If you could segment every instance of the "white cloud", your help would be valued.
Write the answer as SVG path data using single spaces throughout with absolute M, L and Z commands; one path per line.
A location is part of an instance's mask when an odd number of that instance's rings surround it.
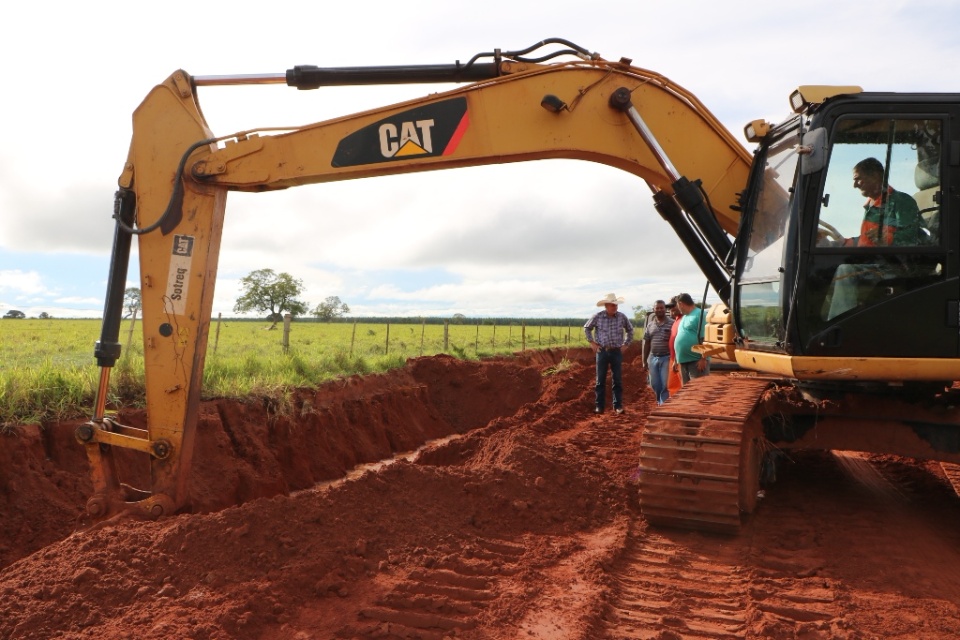
M 25 99 L 7 101 L 5 137 L 0 159 L 0 249 L 43 255 L 103 255 L 103 272 L 88 274 L 89 292 L 65 288 L 62 272 L 34 267 L 0 278 L 1 297 L 58 295 L 78 313 L 99 315 L 113 230 L 112 197 L 127 154 L 133 112 L 148 91 L 180 66 L 194 75 L 280 73 L 297 64 L 328 66 L 449 64 L 482 51 L 521 49 L 549 35 L 561 35 L 614 61 L 625 55 L 637 66 L 659 72 L 694 93 L 740 140 L 743 123 L 758 117 L 779 121 L 788 112 L 787 95 L 799 84 L 858 84 L 871 91 L 960 91 L 960 78 L 944 75 L 942 62 L 958 56 L 960 9 L 948 0 L 878 0 L 869 6 L 812 0 L 798 11 L 760 0 L 690 4 L 682 19 L 673 3 L 614 2 L 585 15 L 582 2 L 558 0 L 546 12 L 539 4 L 515 3 L 506 11 L 472 11 L 467 19 L 460 4 L 439 0 L 413 0 L 400 7 L 382 0 L 343 7 L 335 20 L 317 3 L 276 1 L 265 18 L 262 2 L 200 3 L 170 0 L 162 8 L 103 0 L 95 20 L 82 5 L 64 5 L 52 22 L 43 4 L 24 4 L 17 24 L 0 43 L 0 71 Z M 214 311 L 230 315 L 241 277 L 259 267 L 285 271 L 303 280 L 311 305 L 337 294 L 358 314 L 447 313 L 506 315 L 586 313 L 597 297 L 612 290 L 638 305 L 684 290 L 700 296 L 704 280 L 668 225 L 653 211 L 647 186 L 630 174 L 583 162 L 548 161 L 331 183 L 267 194 L 229 194 Z M 299 91 L 279 86 L 200 87 L 200 105 L 217 135 L 259 127 L 303 125 L 443 90 L 448 86 L 386 86 Z M 257 28 L 256 47 L 242 41 L 253 24 L 283 20 L 283 29 Z M 63 51 L 71 51 L 71 71 L 51 77 L 35 70 L 61 68 Z M 878 34 L 894 34 L 895 46 L 871 46 Z M 183 46 L 171 33 L 205 33 Z M 128 286 L 137 286 L 135 252 Z M 57 43 L 57 47 L 36 47 L 37 40 Z
M 49 292 L 43 281 L 43 277 L 37 271 L 5 270 L 0 270 L 0 294 L 12 295 L 35 295 Z
M 4 208 L 6 215 L 0 218 L 0 247 L 21 252 L 65 252 L 83 254 L 103 254 L 110 250 L 114 225 L 112 217 L 113 201 L 109 183 L 98 185 L 68 184 L 56 189 L 37 188 L 18 177 L 3 183 L 6 193 Z

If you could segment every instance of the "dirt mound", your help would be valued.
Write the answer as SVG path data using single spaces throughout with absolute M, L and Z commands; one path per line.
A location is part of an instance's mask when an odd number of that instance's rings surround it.
M 308 640 L 387 638 L 541 639 L 883 637 L 950 637 L 960 631 L 960 510 L 949 486 L 932 467 L 897 459 L 838 458 L 829 454 L 798 455 L 737 538 L 647 529 L 629 478 L 637 463 L 640 424 L 653 398 L 633 352 L 625 368 L 626 415 L 592 414 L 593 369 L 590 351 L 546 352 L 477 363 L 442 357 L 415 359 L 399 372 L 340 381 L 296 396 L 284 408 L 260 402 L 205 402 L 192 483 L 193 511 L 153 522 L 120 517 L 92 525 L 79 512 L 89 488 L 71 426 L 41 431 L 24 428 L 19 438 L 4 441 L 1 472 L 5 566 L 0 575 L 0 638 L 252 638 Z M 418 454 L 376 463 L 429 442 Z

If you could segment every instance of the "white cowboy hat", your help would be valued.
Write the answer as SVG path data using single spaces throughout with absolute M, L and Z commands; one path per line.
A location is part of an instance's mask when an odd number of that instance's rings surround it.
M 597 302 L 596 306 L 601 307 L 607 304 L 619 305 L 624 302 L 624 297 L 618 297 L 613 293 L 608 293 L 605 297 Z

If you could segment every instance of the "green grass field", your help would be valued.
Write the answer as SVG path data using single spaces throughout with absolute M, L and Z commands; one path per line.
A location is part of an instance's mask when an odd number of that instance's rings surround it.
M 203 397 L 281 396 L 294 388 L 315 385 L 337 377 L 383 371 L 403 365 L 409 357 L 446 353 L 466 360 L 530 349 L 587 345 L 580 325 L 560 326 L 539 325 L 532 321 L 503 324 L 448 324 L 446 338 L 444 324 L 398 324 L 293 322 L 285 350 L 283 324 L 270 331 L 267 322 L 224 320 L 211 326 L 203 385 Z M 60 319 L 0 320 L 0 425 L 39 423 L 87 416 L 91 413 L 100 373 L 93 357 L 94 343 L 100 338 L 100 320 Z M 142 406 L 144 393 L 142 326 L 125 321 L 119 336 L 124 350 L 112 373 L 109 403 L 111 407 Z

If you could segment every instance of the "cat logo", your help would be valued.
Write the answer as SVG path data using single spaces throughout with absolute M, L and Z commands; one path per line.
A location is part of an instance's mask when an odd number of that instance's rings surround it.
M 432 145 L 431 130 L 435 123 L 433 119 L 410 122 L 402 122 L 399 127 L 389 122 L 384 123 L 379 127 L 380 149 L 381 155 L 386 158 L 411 156 L 432 153 Z
M 428 105 L 397 114 L 367 126 L 343 138 L 338 145 L 331 163 L 333 167 L 346 167 L 410 159 L 418 157 L 431 157 L 449 155 L 455 151 L 469 124 L 466 97 L 459 97 Z

